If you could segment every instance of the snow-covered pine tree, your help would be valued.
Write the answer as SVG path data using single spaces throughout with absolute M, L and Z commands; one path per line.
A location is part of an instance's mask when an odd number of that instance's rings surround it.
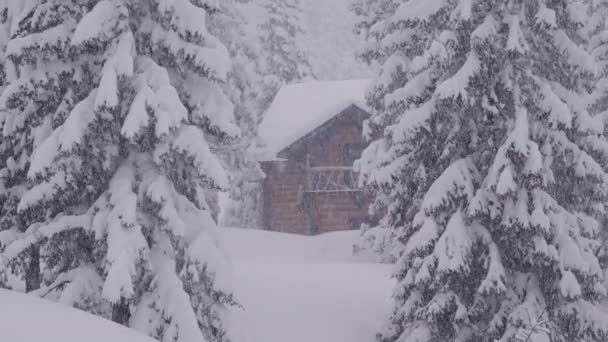
M 4 88 L 6 81 L 6 55 L 5 57 L 6 46 L 9 36 L 9 29 L 10 24 L 8 16 L 9 16 L 9 9 L 7 1 L 5 0 L 0 1 L 0 95 Z M 2 168 L 0 172 L 0 222 L 2 222 L 5 215 L 6 208 L 5 205 L 8 199 L 8 187 L 6 183 L 6 179 L 1 175 L 7 171 Z M 6 114 L 0 113 L 0 138 L 0 147 L 3 135 L 3 127 Z M 0 161 L 2 161 L 2 165 L 6 164 L 5 160 L 6 158 L 4 154 L 0 154 Z M 0 232 L 6 229 L 0 223 Z
M 4 1 L 0 1 L 0 58 L 0 90 L 2 90 L 6 82 L 6 58 L 5 54 L 6 48 L 6 44 L 8 43 L 11 18 L 12 14 L 12 9 L 9 13 L 10 8 L 7 0 L 2 0 Z
M 27 176 L 32 153 L 50 133 L 55 125 L 63 120 L 78 94 L 71 89 L 79 89 L 79 79 L 76 73 L 77 63 L 71 59 L 68 32 L 74 29 L 80 10 L 76 4 L 59 1 L 48 1 L 41 3 L 34 1 L 4 1 L 2 7 L 3 60 L 6 79 L 6 83 L 0 98 L 0 122 L 2 129 L 2 138 L 0 142 L 0 184 L 3 184 L 5 197 L 0 213 L 0 225 L 3 232 L 1 242 L 4 247 L 26 231 L 31 221 L 44 218 L 44 212 L 32 212 L 27 215 L 20 215 L 17 211 L 18 202 L 30 185 Z M 38 244 L 30 244 L 26 250 L 10 263 L 11 269 L 24 278 L 26 291 L 32 291 L 40 286 L 39 253 Z M 1 272 L 9 271 L 5 264 Z
M 262 5 L 266 12 L 267 17 L 264 23 L 259 27 L 261 31 L 261 49 L 264 53 L 263 60 L 265 72 L 275 77 L 274 83 L 277 91 L 280 85 L 292 83 L 309 78 L 314 78 L 312 68 L 305 53 L 298 46 L 298 38 L 303 34 L 303 30 L 299 23 L 299 17 L 301 12 L 299 0 L 287 0 L 281 1 L 267 0 L 263 0 Z M 272 86 L 273 80 L 266 81 Z
M 9 16 L 9 7 L 7 1 L 0 1 L 0 95 L 4 88 L 6 81 L 6 58 L 5 54 L 7 41 L 8 43 L 10 25 Z M 0 167 L 0 249 L 1 247 L 1 242 L 4 237 L 5 231 L 7 231 L 11 228 L 9 224 L 2 224 L 5 220 L 4 218 L 10 210 L 8 205 L 9 195 L 8 189 L 10 188 L 8 181 L 8 177 L 4 176 L 9 170 L 5 167 Z M 6 114 L 0 111 L 0 159 L 1 165 L 6 165 L 6 160 L 7 158 L 3 151 L 3 127 Z M 6 281 L 6 272 L 1 272 L 0 279 L 0 285 L 7 286 Z M 6 223 L 10 222 L 8 219 Z
M 220 22 L 218 36 L 227 45 L 233 60 L 233 70 L 228 81 L 229 95 L 235 105 L 236 120 L 243 133 L 241 139 L 222 153 L 224 163 L 230 171 L 231 190 L 221 197 L 221 211 L 220 220 L 224 226 L 256 227 L 260 224 L 259 220 L 260 200 L 260 180 L 263 175 L 255 156 L 262 142 L 258 140 L 257 129 L 264 112 L 270 105 L 274 97 L 282 85 L 314 77 L 312 68 L 305 53 L 301 50 L 298 44 L 299 37 L 304 33 L 299 23 L 301 12 L 299 0 L 290 0 L 282 1 L 264 0 L 259 3 L 268 18 L 259 27 L 261 33 L 259 37 L 253 38 L 244 29 L 244 16 L 236 11 L 219 10 L 213 18 Z
M 376 62 L 382 62 L 382 55 L 379 50 L 378 41 L 374 35 L 375 32 L 374 25 L 379 22 L 387 18 L 401 2 L 393 0 L 352 0 L 350 6 L 350 10 L 359 18 L 355 25 L 354 32 L 362 38 L 367 44 L 363 46 L 357 57 L 363 61 L 369 64 Z
M 413 200 L 414 195 L 403 199 L 399 194 L 389 191 L 379 191 L 383 181 L 379 179 L 371 179 L 370 172 L 374 169 L 381 167 L 382 163 L 386 164 L 388 160 L 381 161 L 375 154 L 374 148 L 369 148 L 362 156 L 361 161 L 356 161 L 354 166 L 360 171 L 363 182 L 375 189 L 376 198 L 369 210 L 375 216 L 383 218 L 374 226 L 362 225 L 360 242 L 355 245 L 356 252 L 360 253 L 368 251 L 376 255 L 379 262 L 393 263 L 401 253 L 401 245 L 398 240 L 397 232 L 392 227 L 402 225 L 396 222 L 391 222 L 391 217 L 396 219 L 395 215 L 383 215 L 392 204 L 394 210 L 399 211 L 399 206 L 415 208 L 408 204 L 401 203 L 402 200 L 407 201 Z M 355 32 L 365 42 L 356 57 L 369 65 L 383 65 L 391 55 L 390 50 L 387 46 L 390 42 L 383 43 L 383 30 L 378 28 L 392 14 L 402 1 L 396 0 L 354 0 L 351 5 L 351 9 L 357 17 L 358 21 L 355 26 Z M 370 141 L 376 140 L 380 135 L 380 130 L 383 126 L 379 115 L 366 123 L 364 134 L 365 138 Z M 367 96 L 373 112 L 380 113 L 384 111 L 382 100 L 377 98 L 373 99 L 370 95 L 383 93 L 378 89 Z M 401 222 L 409 221 L 402 218 Z
M 598 63 L 598 79 L 594 89 L 588 101 L 589 109 L 592 115 L 596 115 L 604 119 L 604 125 L 608 124 L 608 1 L 604 0 L 589 0 L 589 6 L 590 20 L 586 30 L 589 36 L 589 49 L 591 54 Z M 602 223 L 602 233 L 603 247 L 600 252 L 600 260 L 607 273 L 608 271 L 608 217 L 605 217 Z M 604 160 L 608 160 L 608 155 L 603 155 Z M 608 273 L 604 274 L 608 277 Z
M 391 14 L 371 27 L 370 44 L 377 47 L 376 58 L 384 64 L 368 99 L 376 112 L 367 125 L 368 133 L 375 138 L 360 161 L 365 180 L 379 192 L 378 201 L 387 207 L 386 221 L 404 244 L 396 275 L 395 307 L 387 328 L 379 336 L 380 341 L 590 341 L 602 341 L 608 339 L 608 315 L 597 305 L 606 294 L 598 261 L 599 227 L 596 218 L 603 216 L 608 193 L 608 178 L 598 159 L 607 149 L 602 123 L 585 111 L 585 91 L 590 89 L 597 64 L 584 50 L 584 39 L 579 35 L 582 15 L 571 1 L 465 0 L 412 0 L 401 3 Z
M 230 186 L 229 191 L 220 193 L 219 200 L 219 208 L 220 210 L 218 220 L 221 225 L 225 227 L 234 227 L 251 228 L 256 229 L 261 228 L 261 212 L 262 208 L 261 193 L 261 184 L 264 174 L 255 158 L 258 144 L 256 137 L 244 137 L 237 142 L 237 143 L 222 151 L 222 158 L 229 173 Z
M 74 81 L 66 89 L 74 98 L 62 115 L 50 116 L 51 122 L 34 151 L 27 175 L 33 186 L 24 193 L 17 208 L 19 216 L 27 219 L 27 230 L 5 248 L 4 258 L 15 257 L 32 245 L 41 245 L 43 285 L 38 294 L 111 318 L 117 322 L 128 325 L 162 341 L 227 341 L 232 339 L 225 323 L 228 318 L 228 308 L 233 302 L 226 271 L 228 264 L 218 246 L 216 227 L 205 199 L 205 192 L 227 188 L 227 179 L 218 160 L 208 147 L 234 139 L 239 135 L 230 101 L 221 89 L 230 68 L 230 56 L 224 45 L 208 31 L 206 18 L 216 2 L 201 0 L 98 0 L 75 5 L 77 11 L 65 13 L 65 1 L 32 2 L 25 20 L 38 20 L 40 8 L 47 8 L 45 24 L 62 40 L 53 52 L 67 50 Z M 39 62 L 52 70 L 59 55 Z M 57 26 L 62 19 L 73 26 Z M 22 105 L 17 111 L 30 108 Z
M 263 174 L 254 158 L 254 153 L 258 138 L 257 130 L 267 103 L 274 94 L 268 94 L 272 90 L 266 87 L 264 72 L 261 68 L 259 47 L 254 39 L 245 31 L 246 19 L 239 7 L 233 5 L 234 0 L 222 2 L 219 7 L 210 18 L 210 24 L 212 31 L 227 47 L 230 53 L 232 62 L 232 68 L 224 88 L 234 106 L 235 120 L 242 133 L 238 140 L 233 141 L 230 145 L 224 146 L 218 151 L 229 174 L 230 188 L 228 192 L 220 194 L 220 205 L 219 222 L 224 226 L 246 227 L 255 228 L 259 225 L 258 213 L 260 204 L 258 199 L 260 192 L 258 179 L 262 178 Z
M 599 80 L 595 89 L 591 96 L 590 105 L 590 109 L 593 114 L 607 115 L 608 105 L 608 21 L 608 1 L 604 0 L 589 0 L 589 6 L 590 20 L 585 30 L 589 36 L 589 48 L 590 54 L 597 60 L 599 67 Z

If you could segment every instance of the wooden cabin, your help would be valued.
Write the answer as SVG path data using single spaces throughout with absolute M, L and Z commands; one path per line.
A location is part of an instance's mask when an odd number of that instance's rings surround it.
M 316 82 L 289 85 L 282 88 L 275 98 L 260 127 L 260 134 L 266 145 L 266 157 L 261 163 L 265 176 L 263 183 L 263 226 L 269 230 L 309 235 L 342 230 L 358 229 L 361 224 L 370 220 L 368 209 L 371 196 L 358 186 L 358 176 L 353 169 L 353 162 L 359 158 L 366 144 L 362 134 L 363 121 L 370 116 L 364 104 L 364 97 L 369 84 L 369 80 L 354 80 L 350 81 Z

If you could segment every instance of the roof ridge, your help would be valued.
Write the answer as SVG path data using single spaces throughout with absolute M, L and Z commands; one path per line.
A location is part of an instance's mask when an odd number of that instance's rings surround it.
M 271 154 L 276 154 L 313 130 L 317 127 L 340 113 L 340 110 L 352 104 L 362 107 L 361 109 L 368 110 L 365 105 L 365 96 L 371 84 L 371 79 L 361 78 L 361 79 L 327 81 L 315 81 L 285 85 L 280 89 L 266 113 L 259 128 L 260 137 L 264 140 Z

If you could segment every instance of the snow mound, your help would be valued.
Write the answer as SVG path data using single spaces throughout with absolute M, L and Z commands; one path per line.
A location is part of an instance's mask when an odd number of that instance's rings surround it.
M 362 108 L 366 108 L 365 103 L 365 95 L 371 83 L 368 79 L 320 82 L 308 82 L 283 86 L 274 99 L 259 128 L 259 132 L 267 147 L 272 154 L 279 152 L 332 118 L 350 105 L 355 104 Z
M 224 238 L 223 241 L 226 252 L 234 262 L 263 263 L 347 263 L 363 263 L 374 262 L 377 257 L 371 254 L 353 254 L 354 246 L 360 242 L 360 230 L 334 232 L 313 236 L 305 236 L 286 233 L 260 230 L 236 228 L 222 228 Z
M 156 341 L 135 331 L 106 320 L 72 308 L 23 294 L 0 289 L 0 329 L 3 341 L 22 342 L 80 342 L 84 341 L 91 342 L 154 342 Z
M 223 243 L 234 262 L 234 293 L 237 300 L 244 308 L 239 319 L 249 337 L 249 341 L 280 342 L 342 342 L 367 342 L 375 340 L 375 335 L 386 321 L 391 309 L 391 295 L 394 283 L 390 276 L 392 265 L 368 263 L 375 257 L 352 256 L 353 245 L 359 240 L 360 231 L 349 231 L 328 233 L 312 237 L 267 231 L 232 228 L 223 228 Z
M 395 284 L 389 278 L 390 266 L 377 264 L 237 264 L 235 266 L 235 293 L 239 302 L 243 305 L 245 317 L 241 319 L 251 341 L 278 342 L 374 342 L 376 334 L 387 320 L 391 305 L 390 294 Z

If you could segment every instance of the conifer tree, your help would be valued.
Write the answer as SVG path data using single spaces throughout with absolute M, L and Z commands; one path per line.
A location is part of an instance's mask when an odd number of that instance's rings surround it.
M 3 11 L 3 34 L 6 39 L 4 50 L 5 87 L 0 98 L 0 124 L 2 124 L 2 139 L 0 143 L 0 181 L 5 189 L 5 199 L 0 214 L 0 226 L 4 232 L 1 245 L 5 246 L 16 238 L 16 234 L 25 232 L 33 220 L 44 218 L 45 212 L 32 212 L 27 215 L 20 215 L 17 210 L 17 204 L 31 184 L 26 175 L 31 163 L 31 154 L 50 133 L 55 125 L 62 120 L 79 94 L 73 92 L 70 88 L 79 89 L 75 63 L 70 60 L 69 37 L 64 33 L 74 29 L 79 10 L 77 5 L 60 1 L 49 1 L 39 4 L 33 1 L 14 2 L 5 1 Z M 24 253 L 20 253 L 19 259 L 11 263 L 12 267 L 19 270 L 25 281 L 26 291 L 32 291 L 40 286 L 40 260 L 38 244 L 30 244 Z
M 297 45 L 298 37 L 303 34 L 303 30 L 299 24 L 299 15 L 301 12 L 299 0 L 288 0 L 282 1 L 264 0 L 262 6 L 266 11 L 267 19 L 260 27 L 262 33 L 261 44 L 261 48 L 264 52 L 265 62 L 264 70 L 275 77 L 279 85 L 293 83 L 308 78 L 314 78 L 312 69 L 306 55 Z
M 589 36 L 589 49 L 591 54 L 595 59 L 598 64 L 598 72 L 596 85 L 588 100 L 589 110 L 592 114 L 604 120 L 604 125 L 608 125 L 608 1 L 604 0 L 593 0 L 589 2 L 590 21 L 586 29 Z M 606 277 L 608 277 L 608 218 L 604 216 L 602 227 L 602 247 L 600 251 L 600 261 L 605 270 Z M 608 160 L 608 155 L 602 155 L 604 161 Z M 608 289 L 608 279 L 606 283 Z
M 413 193 L 407 195 L 411 197 L 402 198 L 399 194 L 388 191 L 375 191 L 376 197 L 369 210 L 373 215 L 381 217 L 385 211 L 393 210 L 395 215 L 384 215 L 376 226 L 361 225 L 361 240 L 355 247 L 358 252 L 369 251 L 377 256 L 379 262 L 393 263 L 400 254 L 402 249 L 397 231 L 391 228 L 403 224 L 391 221 L 401 215 L 396 213 L 406 207 L 414 211 L 416 207 L 402 201 L 413 203 L 416 199 Z M 370 65 L 383 65 L 391 55 L 390 51 L 395 50 L 397 46 L 388 46 L 389 42 L 382 44 L 384 30 L 379 28 L 387 18 L 392 15 L 401 2 L 397 0 L 354 0 L 350 8 L 358 18 L 355 28 L 355 33 L 359 35 L 364 43 L 357 57 L 364 62 Z M 361 172 L 362 178 L 368 177 L 367 175 L 372 169 L 381 167 L 382 163 L 386 164 L 387 160 L 383 161 L 375 155 L 375 151 L 370 147 L 362 156 L 361 161 L 356 161 L 354 165 Z M 387 124 L 380 114 L 368 121 L 364 131 L 365 138 L 369 141 L 374 141 L 379 137 L 380 131 Z M 381 114 L 384 110 L 384 99 L 372 96 L 388 92 L 386 90 L 376 89 L 368 94 L 368 100 L 374 112 Z M 364 179 L 372 188 L 377 188 L 382 180 Z M 407 222 L 406 218 L 400 218 L 400 222 Z M 381 86 L 378 82 L 375 87 Z
M 0 1 L 0 87 L 0 94 L 3 90 L 6 82 L 6 58 L 5 53 L 9 35 L 10 24 L 9 17 L 9 7 L 7 1 Z M 0 244 L 2 240 L 4 232 L 11 228 L 7 223 L 11 221 L 5 219 L 5 218 L 10 210 L 8 205 L 9 201 L 9 189 L 10 187 L 7 181 L 6 173 L 9 171 L 6 167 L 0 167 Z M 3 140 L 3 131 L 4 121 L 6 118 L 6 114 L 0 112 L 0 140 L 0 161 L 2 165 L 6 165 L 7 156 L 6 156 L 2 142 Z M 2 276 L 0 276 L 0 285 L 6 286 L 6 275 L 2 271 Z
M 36 293 L 100 315 L 134 328 L 162 341 L 228 341 L 234 339 L 225 324 L 233 301 L 226 272 L 228 265 L 218 245 L 216 228 L 205 197 L 205 193 L 227 189 L 227 180 L 220 163 L 209 147 L 233 140 L 240 134 L 233 117 L 233 107 L 222 89 L 230 69 L 230 57 L 226 48 L 208 29 L 207 16 L 215 10 L 214 2 L 185 0 L 111 1 L 107 0 L 91 1 L 79 5 L 57 0 L 25 6 L 18 26 L 21 32 L 12 35 L 8 45 L 19 46 L 22 53 L 13 59 L 17 69 L 30 71 L 27 62 L 45 65 L 53 72 L 67 72 L 66 76 L 48 86 L 60 95 L 57 100 L 43 102 L 57 108 L 41 110 L 40 124 L 46 129 L 35 136 L 25 176 L 30 184 L 20 197 L 16 210 L 26 229 L 15 232 L 3 252 L 4 260 L 19 258 L 30 246 L 40 246 L 43 269 L 42 287 Z M 15 103 L 14 116 L 28 115 L 33 105 Z M 3 95 L 4 103 L 12 104 L 9 89 L 28 89 L 10 81 Z M 36 60 L 31 60 L 42 44 L 47 39 L 50 52 Z M 29 135 L 19 133 L 14 141 L 29 139 Z M 40 34 L 42 28 L 48 29 L 48 33 Z M 25 42 L 33 45 L 29 51 Z
M 598 259 L 599 237 L 598 219 L 604 216 L 608 190 L 608 177 L 600 162 L 607 148 L 602 121 L 588 113 L 584 99 L 597 71 L 594 59 L 585 52 L 584 38 L 580 34 L 584 16 L 571 1 L 461 0 L 409 0 L 370 27 L 368 46 L 374 46 L 373 58 L 383 66 L 368 99 L 376 114 L 370 119 L 366 130 L 374 140 L 359 162 L 365 180 L 379 192 L 377 201 L 386 208 L 386 221 L 404 245 L 396 276 L 395 307 L 387 329 L 379 335 L 380 341 L 602 341 L 608 339 L 608 316 L 597 304 L 606 296 Z
M 385 19 L 393 12 L 400 2 L 395 0 L 353 0 L 350 6 L 350 10 L 358 17 L 358 21 L 355 25 L 354 32 L 360 36 L 366 43 L 358 53 L 358 58 L 369 64 L 376 62 L 382 63 L 382 55 L 379 50 L 377 44 L 376 37 L 374 37 L 375 31 L 373 28 L 375 24 Z
M 6 46 L 9 36 L 9 8 L 6 1 L 0 1 L 0 94 L 3 90 L 6 82 L 6 55 L 5 57 Z M 5 206 L 9 196 L 5 177 L 1 176 L 6 172 L 3 167 L 0 175 L 0 222 L 2 222 L 5 215 L 6 208 Z M 3 128 L 5 118 L 7 114 L 0 114 L 0 128 Z M 3 154 L 0 154 L 0 160 L 5 166 L 7 157 Z M 0 143 L 3 139 L 3 129 L 0 129 Z M 0 231 L 5 230 L 4 225 L 0 225 Z
M 590 98 L 590 111 L 594 114 L 598 114 L 604 116 L 608 115 L 607 111 L 608 109 L 608 35 L 608 1 L 602 0 L 590 0 L 589 5 L 590 19 L 585 31 L 587 31 L 589 36 L 589 47 L 590 53 L 597 61 L 599 70 L 597 84 Z
M 267 87 L 266 80 L 260 59 L 261 54 L 255 40 L 251 40 L 246 31 L 246 19 L 239 7 L 232 5 L 233 1 L 224 1 L 219 8 L 211 18 L 212 31 L 226 45 L 231 56 L 232 68 L 224 88 L 234 106 L 235 121 L 241 132 L 240 137 L 222 148 L 219 153 L 229 174 L 230 191 L 220 194 L 220 211 L 218 220 L 224 226 L 247 227 L 254 228 L 258 226 L 260 205 L 258 199 L 260 191 L 258 179 L 262 178 L 263 174 L 258 164 L 255 160 L 255 147 L 258 142 L 258 128 L 262 115 L 270 101 L 274 89 Z

